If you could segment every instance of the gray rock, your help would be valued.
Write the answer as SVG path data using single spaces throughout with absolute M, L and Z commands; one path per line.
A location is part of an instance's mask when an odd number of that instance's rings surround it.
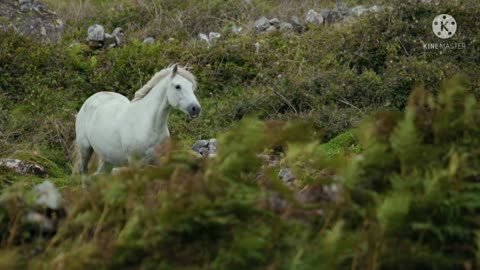
M 243 27 L 240 27 L 235 24 L 233 24 L 232 27 L 232 32 L 236 34 L 239 34 L 243 29 Z
M 291 170 L 292 169 L 286 168 L 281 168 L 278 175 L 281 180 L 285 183 L 292 182 L 296 180 L 296 178 L 293 174 Z
M 305 20 L 306 23 L 310 23 L 315 25 L 319 25 L 323 23 L 324 21 L 324 17 L 320 14 L 315 11 L 316 10 L 310 9 L 308 12 L 306 17 Z
M 193 146 L 192 145 L 192 150 L 196 152 L 200 153 L 201 149 L 204 148 L 208 148 L 209 141 L 207 140 L 197 140 Z
M 103 26 L 98 24 L 97 24 L 90 26 L 88 29 L 88 35 L 87 40 L 92 41 L 104 41 L 105 35 L 105 31 Z
M 45 168 L 42 166 L 25 161 L 17 159 L 0 159 L 0 165 L 7 167 L 22 175 L 34 175 L 42 177 L 48 177 L 48 175 Z
M 143 40 L 143 44 L 151 44 L 155 42 L 155 39 L 152 37 L 148 37 Z
M 212 139 L 208 140 L 200 140 L 196 141 L 194 145 L 192 147 L 192 151 L 198 155 L 196 156 L 203 157 L 212 157 L 216 155 L 217 147 L 217 143 L 216 139 Z
M 268 28 L 270 27 L 270 23 L 268 19 L 265 17 L 261 17 L 261 18 L 256 21 L 255 21 L 254 25 L 255 31 L 259 32 L 263 32 L 264 31 Z
M 209 156 L 215 156 L 217 152 L 217 140 L 215 139 L 210 139 L 209 141 L 208 148 L 208 152 Z
M 358 17 L 363 15 L 363 14 L 369 10 L 369 9 L 361 5 L 360 5 L 353 7 L 351 10 L 351 12 L 353 15 Z
M 292 25 L 295 31 L 300 32 L 302 32 L 306 30 L 306 28 L 301 22 L 298 16 L 292 16 L 290 20 L 290 22 Z
M 56 42 L 60 40 L 63 33 L 63 25 L 56 15 L 47 5 L 40 1 L 26 0 L 10 1 L 0 1 L 0 31 L 8 31 L 12 30 L 36 40 L 43 42 Z
M 294 28 L 292 24 L 287 22 L 282 22 L 279 27 L 279 30 L 283 32 L 293 31 Z
M 359 5 L 350 9 L 350 13 L 349 14 L 354 16 L 359 17 L 364 15 L 369 12 L 374 12 L 372 13 L 378 12 L 382 9 L 381 6 L 375 5 L 370 7 L 366 7 L 361 5 Z
M 254 44 L 255 48 L 255 52 L 258 53 L 260 52 L 262 46 L 261 45 L 259 42 L 257 42 Z
M 351 15 L 351 10 L 346 7 L 345 5 L 341 4 L 337 4 L 335 8 L 330 10 L 328 9 L 324 9 L 321 14 L 324 19 L 324 22 L 328 23 L 332 23 L 341 21 L 347 17 Z
M 44 182 L 35 186 L 33 190 L 37 197 L 36 204 L 39 206 L 47 208 L 53 210 L 60 210 L 64 209 L 63 200 L 60 193 L 52 182 L 48 181 L 44 181 Z
M 211 43 L 220 38 L 221 36 L 221 34 L 217 32 L 210 32 L 209 35 L 209 39 L 210 43 Z
M 199 40 L 204 42 L 208 45 L 210 45 L 210 41 L 208 36 L 204 33 L 199 33 L 197 37 L 198 39 Z
M 278 18 L 273 18 L 269 20 L 269 24 L 275 26 L 275 27 L 279 27 L 281 22 L 280 21 Z
M 268 27 L 264 32 L 265 33 L 270 33 L 274 32 L 278 30 L 277 27 L 276 27 L 272 25 Z
M 122 33 L 122 28 L 118 27 L 114 29 L 111 34 L 115 39 L 116 46 L 121 46 L 123 45 L 124 37 L 125 39 L 123 32 Z
M 31 223 L 37 225 L 40 229 L 41 231 L 49 233 L 52 233 L 56 231 L 56 226 L 54 222 L 49 218 L 43 214 L 42 214 L 35 212 L 28 212 L 26 216 L 24 217 L 24 221 L 27 223 Z

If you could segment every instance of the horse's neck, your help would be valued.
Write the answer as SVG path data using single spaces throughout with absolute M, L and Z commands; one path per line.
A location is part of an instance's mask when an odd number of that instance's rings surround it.
M 170 109 L 170 105 L 168 103 L 166 94 L 167 94 L 165 82 L 160 82 L 147 95 L 140 100 L 132 103 L 132 114 L 137 115 L 140 121 L 148 125 L 142 125 L 145 129 L 149 129 L 144 131 L 146 132 L 165 133 L 169 134 L 168 127 L 168 118 Z

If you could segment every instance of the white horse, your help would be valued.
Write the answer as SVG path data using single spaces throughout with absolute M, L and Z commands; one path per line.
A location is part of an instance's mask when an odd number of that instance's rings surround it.
M 81 108 L 76 118 L 76 137 L 80 158 L 80 174 L 86 174 L 90 158 L 94 152 L 99 156 L 101 161 L 97 173 L 102 173 L 110 169 L 114 166 L 119 166 L 131 163 L 134 157 L 142 158 L 144 163 L 152 163 L 156 161 L 155 146 L 165 141 L 170 135 L 167 123 L 170 107 L 178 108 L 193 118 L 197 117 L 202 110 L 194 92 L 197 86 L 195 76 L 185 69 L 175 64 L 155 74 L 150 81 L 135 93 L 135 98 L 131 101 L 122 95 L 114 92 L 99 92 L 88 98 Z

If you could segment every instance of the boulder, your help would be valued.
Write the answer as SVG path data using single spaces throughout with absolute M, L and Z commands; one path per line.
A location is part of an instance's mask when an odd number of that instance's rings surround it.
M 307 29 L 306 28 L 301 22 L 298 16 L 292 16 L 290 20 L 290 22 L 292 25 L 294 30 L 298 32 L 303 32 Z
M 98 24 L 94 24 L 88 28 L 88 35 L 87 40 L 92 41 L 101 41 L 103 42 L 105 38 L 105 31 L 103 26 Z
M 314 10 L 312 9 L 311 8 L 308 12 L 306 17 L 305 20 L 306 23 L 310 23 L 315 25 L 319 25 L 323 23 L 324 21 L 324 17 L 320 14 Z
M 265 17 L 261 17 L 261 18 L 256 21 L 255 20 L 254 27 L 256 32 L 262 32 L 266 30 L 270 27 L 270 23 L 268 19 Z
M 269 24 L 275 26 L 275 27 L 279 27 L 281 22 L 280 21 L 278 18 L 273 18 L 269 20 Z
M 204 42 L 208 45 L 210 44 L 210 41 L 208 36 L 204 33 L 199 33 L 197 37 L 197 39 Z
M 282 22 L 279 27 L 279 30 L 282 32 L 286 32 L 293 31 L 294 29 L 293 25 L 290 23 L 286 22 Z
M 236 34 L 240 34 L 240 33 L 243 29 L 243 27 L 240 27 L 235 24 L 233 24 L 231 30 L 232 28 L 232 32 Z
M 144 39 L 142 43 L 145 44 L 151 44 L 155 42 L 155 39 L 152 37 L 148 37 Z
M 220 38 L 221 36 L 221 34 L 217 32 L 210 32 L 209 35 L 209 39 L 210 43 L 211 43 Z
M 271 25 L 263 32 L 266 33 L 271 33 L 277 31 L 277 27 L 273 26 L 275 25 Z
M 285 183 L 293 182 L 297 179 L 296 178 L 293 174 L 291 170 L 292 169 L 286 168 L 281 168 L 278 175 L 281 180 Z
M 49 176 L 46 170 L 43 166 L 35 164 L 30 162 L 17 159 L 0 159 L 0 165 L 7 167 L 22 175 L 33 175 L 43 177 L 47 177 Z
M 117 47 L 119 47 L 123 45 L 123 40 L 124 42 L 125 37 L 122 31 L 122 28 L 118 27 L 114 29 L 111 34 L 115 39 L 115 43 Z
M 60 193 L 53 183 L 49 181 L 44 181 L 44 182 L 35 186 L 33 190 L 37 197 L 36 205 L 46 209 L 55 210 L 64 210 L 64 203 Z
M 212 157 L 216 155 L 217 149 L 217 143 L 216 139 L 212 139 L 208 140 L 199 140 L 195 142 L 195 143 L 192 147 L 192 151 L 198 155 L 196 156 L 203 157 Z
M 13 30 L 21 34 L 42 42 L 57 42 L 61 39 L 63 32 L 63 22 L 58 17 L 54 11 L 50 10 L 48 6 L 41 1 L 25 0 L 11 1 L 0 1 L 0 31 L 4 31 Z
M 45 181 L 33 187 L 33 192 L 36 196 L 35 207 L 34 205 L 35 210 L 30 210 L 23 218 L 24 222 L 35 225 L 41 232 L 50 233 L 55 233 L 59 219 L 65 216 L 67 210 L 62 197 L 60 193 L 53 183 L 49 181 Z

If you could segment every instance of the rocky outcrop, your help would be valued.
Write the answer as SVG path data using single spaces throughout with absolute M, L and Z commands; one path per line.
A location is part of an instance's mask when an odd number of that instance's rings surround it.
M 9 168 L 13 170 L 17 173 L 23 175 L 33 175 L 43 177 L 47 177 L 49 176 L 46 170 L 43 166 L 35 164 L 30 162 L 17 159 L 10 159 L 6 158 L 8 159 L 0 159 L 0 165 Z
M 2 0 L 0 3 L 0 30 L 8 31 L 12 30 L 39 41 L 46 42 L 56 42 L 61 39 L 63 32 L 63 22 L 59 20 L 55 12 L 51 11 L 45 3 L 35 0 Z

